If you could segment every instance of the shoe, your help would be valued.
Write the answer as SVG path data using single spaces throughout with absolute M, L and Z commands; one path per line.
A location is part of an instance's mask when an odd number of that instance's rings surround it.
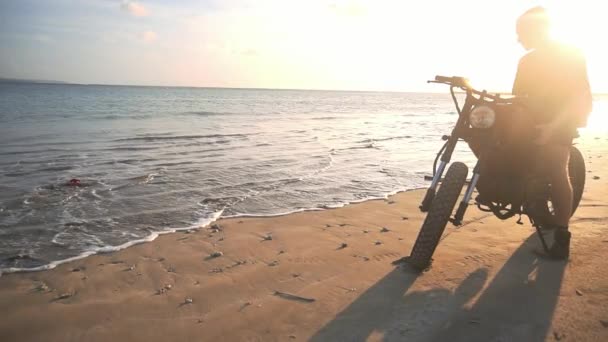
M 548 246 L 548 251 L 543 250 L 541 251 L 537 251 L 537 254 L 556 260 L 567 260 L 569 256 L 570 248 L 570 244 L 571 234 L 566 228 L 562 227 L 557 227 L 551 231 L 547 231 L 546 234 L 543 234 L 546 242 Z
M 549 255 L 554 258 L 560 260 L 564 260 L 568 259 L 570 250 L 570 244 L 571 234 L 567 229 L 559 228 L 554 231 L 554 242 L 549 249 Z

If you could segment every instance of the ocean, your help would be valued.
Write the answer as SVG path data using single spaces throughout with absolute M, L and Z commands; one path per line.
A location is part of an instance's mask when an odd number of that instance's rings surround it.
M 0 272 L 48 269 L 60 263 L 93 254 L 113 251 L 156 238 L 160 234 L 201 227 L 222 217 L 271 216 L 306 210 L 322 210 L 371 199 L 385 198 L 393 193 L 427 186 L 424 175 L 430 175 L 433 160 L 442 143 L 441 136 L 448 133 L 458 117 L 448 94 L 277 90 L 152 87 L 7 83 L 0 85 Z M 459 158 L 471 162 L 473 157 L 462 143 L 458 151 Z M 79 179 L 80 186 L 67 186 L 70 179 Z

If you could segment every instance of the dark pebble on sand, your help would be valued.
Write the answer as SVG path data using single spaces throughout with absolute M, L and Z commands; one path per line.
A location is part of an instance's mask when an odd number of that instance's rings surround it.
M 383 233 L 391 231 L 387 228 L 385 227 L 384 227 L 379 231 Z
M 211 259 L 212 258 L 215 258 L 223 256 L 223 252 L 217 251 L 210 254 Z
M 608 320 L 600 320 L 601 325 L 605 328 L 608 328 Z
M 594 180 L 598 180 L 601 178 L 598 176 L 594 176 L 593 178 Z

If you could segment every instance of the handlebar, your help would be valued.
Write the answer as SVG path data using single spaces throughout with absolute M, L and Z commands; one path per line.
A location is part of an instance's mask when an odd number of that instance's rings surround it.
M 463 77 L 455 76 L 443 76 L 437 75 L 434 80 L 429 80 L 428 83 L 438 83 L 445 84 L 449 85 L 454 88 L 459 88 L 466 91 L 468 93 L 474 94 L 484 98 L 492 100 L 496 102 L 507 103 L 512 103 L 516 102 L 517 97 L 506 98 L 502 98 L 499 94 L 493 95 L 484 90 L 485 91 L 480 91 L 476 90 L 470 85 L 469 80 Z

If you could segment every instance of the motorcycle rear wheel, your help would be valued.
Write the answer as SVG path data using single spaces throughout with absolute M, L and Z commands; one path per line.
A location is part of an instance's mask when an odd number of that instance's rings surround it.
M 578 207 L 582 198 L 586 180 L 586 169 L 583 155 L 576 147 L 572 146 L 571 151 L 570 158 L 568 166 L 569 176 L 573 191 L 573 206 L 571 215 L 573 216 Z M 538 212 L 535 211 L 532 218 L 535 222 L 539 222 L 541 226 L 546 225 L 550 226 L 553 222 L 553 209 L 551 202 L 550 194 L 546 193 L 547 199 L 543 200 Z
M 569 175 L 573 190 L 573 203 L 572 216 L 578 207 L 582 198 L 586 180 L 586 170 L 584 158 L 581 152 L 576 147 L 572 146 L 568 168 L 569 168 Z
M 429 267 L 431 263 L 432 256 L 438 244 L 465 183 L 468 172 L 468 168 L 464 163 L 456 162 L 450 166 L 440 187 L 431 205 L 409 257 L 406 261 L 414 268 L 421 271 Z

